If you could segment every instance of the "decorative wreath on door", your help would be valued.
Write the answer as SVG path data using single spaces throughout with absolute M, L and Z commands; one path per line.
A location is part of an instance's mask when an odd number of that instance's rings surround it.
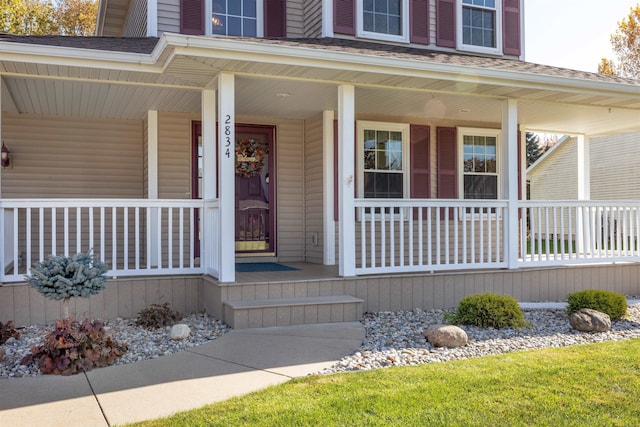
M 252 138 L 240 141 L 235 147 L 236 159 L 236 175 L 242 177 L 249 178 L 259 174 L 264 165 L 264 159 L 266 152 L 266 146 Z

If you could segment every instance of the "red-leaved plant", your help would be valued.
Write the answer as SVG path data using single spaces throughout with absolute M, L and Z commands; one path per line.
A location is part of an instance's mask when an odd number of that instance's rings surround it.
M 36 363 L 43 374 L 51 374 L 70 375 L 91 370 L 96 367 L 102 367 L 111 365 L 117 357 L 121 357 L 128 349 L 127 343 L 119 343 L 112 339 L 104 330 L 104 321 L 85 319 L 81 324 L 72 317 L 60 320 L 56 321 L 54 330 L 46 336 L 43 345 L 32 347 L 31 352 L 21 360 L 21 364 Z

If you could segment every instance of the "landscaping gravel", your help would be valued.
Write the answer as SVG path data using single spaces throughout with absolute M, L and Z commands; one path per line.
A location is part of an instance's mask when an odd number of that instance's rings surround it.
M 571 328 L 565 309 L 523 309 L 526 318 L 531 324 L 531 328 L 515 329 L 511 328 L 499 329 L 461 325 L 469 337 L 470 344 L 464 347 L 452 348 L 434 348 L 424 339 L 424 332 L 429 325 L 443 323 L 443 310 L 421 311 L 423 310 L 370 313 L 365 314 L 363 322 L 366 329 L 366 337 L 360 348 L 352 355 L 346 357 L 330 368 L 319 372 L 325 374 L 348 371 L 367 370 L 395 366 L 407 366 L 493 355 L 511 352 L 598 342 L 613 340 L 625 340 L 640 337 L 640 304 L 635 300 L 629 306 L 626 319 L 612 322 L 612 328 L 609 332 L 587 333 L 577 331 Z
M 191 330 L 189 337 L 183 340 L 170 340 L 170 326 L 157 329 L 148 329 L 136 325 L 135 319 L 118 319 L 105 322 L 105 330 L 115 341 L 128 343 L 128 350 L 121 358 L 117 358 L 113 365 L 126 364 L 155 358 L 167 355 L 203 344 L 220 336 L 229 330 L 228 326 L 223 322 L 203 313 L 196 313 L 185 316 L 179 323 L 188 325 Z M 6 354 L 0 357 L 0 378 L 32 376 L 42 375 L 34 364 L 26 366 L 20 364 L 21 359 L 30 352 L 31 346 L 42 345 L 45 336 L 53 329 L 52 325 L 45 326 L 30 326 L 16 329 L 21 335 L 18 340 L 11 338 L 4 344 L 0 346 L 0 354 L 3 349 Z
M 640 303 L 635 299 L 630 305 L 625 319 L 612 322 L 611 331 L 602 333 L 586 333 L 572 330 L 564 309 L 523 309 L 526 318 L 531 324 L 531 328 L 515 329 L 499 329 L 462 326 L 469 338 L 471 344 L 457 348 L 433 348 L 424 337 L 424 332 L 429 325 L 443 323 L 443 310 L 422 310 L 370 313 L 366 313 L 362 322 L 366 330 L 366 337 L 359 349 L 352 355 L 345 357 L 333 366 L 320 372 L 326 374 L 347 371 L 376 369 L 393 366 L 406 366 L 454 360 L 519 351 L 606 341 L 640 338 Z M 135 319 L 120 319 L 106 322 L 105 326 L 114 340 L 128 342 L 129 349 L 122 358 L 116 360 L 115 364 L 125 364 L 155 358 L 200 345 L 229 331 L 227 324 L 202 313 L 188 315 L 180 322 L 188 325 L 193 330 L 186 340 L 176 341 L 169 339 L 170 327 L 150 330 L 135 325 Z M 31 376 L 41 375 L 35 366 L 19 366 L 20 359 L 29 352 L 32 345 L 41 345 L 44 336 L 51 330 L 51 326 L 29 326 L 18 330 L 21 335 L 19 340 L 11 339 L 0 347 L 6 354 L 0 357 L 0 378 Z

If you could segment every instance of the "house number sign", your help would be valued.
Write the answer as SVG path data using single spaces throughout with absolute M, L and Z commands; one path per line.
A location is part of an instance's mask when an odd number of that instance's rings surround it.
M 225 150 L 224 154 L 226 158 L 231 158 L 231 148 L 232 141 L 231 137 L 232 131 L 232 125 L 233 121 L 231 115 L 227 114 L 225 117 L 224 126 Z

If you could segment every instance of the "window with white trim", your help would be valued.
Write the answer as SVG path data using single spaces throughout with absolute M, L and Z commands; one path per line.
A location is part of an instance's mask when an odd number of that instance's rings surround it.
M 263 16 L 263 12 L 262 1 L 254 0 L 212 0 L 211 25 L 211 34 L 216 35 L 241 36 L 250 37 L 261 37 L 263 32 L 262 24 Z
M 357 20 L 358 36 L 383 40 L 409 42 L 409 0 L 359 0 L 357 3 Z
M 458 3 L 457 24 L 457 33 L 458 49 L 484 53 L 502 54 L 502 2 L 499 0 L 463 0 Z
M 358 155 L 357 159 L 358 175 L 358 196 L 364 198 L 404 198 L 409 196 L 409 148 L 408 143 L 409 125 L 405 124 L 377 122 L 357 121 L 357 148 Z
M 460 169 L 462 176 L 460 180 L 460 195 L 465 199 L 499 199 L 499 156 L 500 130 L 486 129 L 458 128 L 458 133 L 460 160 Z

